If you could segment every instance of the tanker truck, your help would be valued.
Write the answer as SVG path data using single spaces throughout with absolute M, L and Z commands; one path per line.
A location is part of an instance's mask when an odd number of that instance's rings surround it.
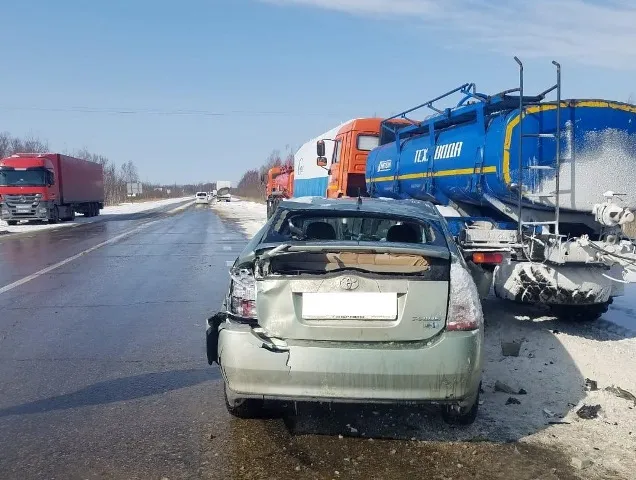
M 393 119 L 409 120 L 409 115 L 425 107 L 434 113 L 422 121 L 412 121 L 406 126 L 383 122 L 379 146 L 368 154 L 365 177 L 369 195 L 373 197 L 428 200 L 438 205 L 470 266 L 481 273 L 482 293 L 493 289 L 496 296 L 517 302 L 548 305 L 556 316 L 582 320 L 598 318 L 607 310 L 614 297 L 623 294 L 624 285 L 636 268 L 636 224 L 633 212 L 636 208 L 636 188 L 631 174 L 636 166 L 636 107 L 620 102 L 592 99 L 561 99 L 561 69 L 557 62 L 557 83 L 534 97 L 523 93 L 523 64 L 515 56 L 520 72 L 520 86 L 494 95 L 478 93 L 474 84 L 468 83 L 397 115 Z M 455 95 L 460 101 L 452 108 L 441 108 L 440 102 L 448 103 Z M 546 95 L 556 92 L 556 101 L 546 101 Z M 318 157 L 325 147 L 318 142 Z

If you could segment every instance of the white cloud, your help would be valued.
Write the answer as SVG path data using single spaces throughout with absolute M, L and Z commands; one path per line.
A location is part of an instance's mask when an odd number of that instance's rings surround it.
M 425 27 L 433 28 L 442 34 L 437 38 L 451 47 L 482 48 L 489 51 L 509 56 L 514 54 L 529 58 L 547 57 L 562 60 L 567 59 L 594 66 L 611 67 L 623 70 L 636 70 L 636 1 L 630 0 L 509 0 L 507 4 L 496 6 L 497 0 L 259 0 L 268 3 L 283 5 L 297 5 L 341 11 L 357 15 L 368 15 L 396 19 L 405 18 L 416 19 Z

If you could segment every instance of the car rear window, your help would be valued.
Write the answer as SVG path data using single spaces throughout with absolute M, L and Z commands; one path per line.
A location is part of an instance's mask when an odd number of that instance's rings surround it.
M 438 222 L 432 220 L 414 219 L 361 211 L 360 213 L 346 212 L 340 214 L 336 212 L 323 213 L 290 211 L 281 211 L 262 240 L 266 243 L 273 243 L 291 241 L 322 241 L 391 242 L 413 244 L 423 244 L 447 247 L 445 237 L 442 229 Z

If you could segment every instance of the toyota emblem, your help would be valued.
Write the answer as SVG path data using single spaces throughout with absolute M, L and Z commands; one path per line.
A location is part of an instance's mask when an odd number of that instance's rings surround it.
M 359 281 L 357 278 L 349 277 L 345 277 L 341 279 L 340 284 L 341 288 L 345 290 L 353 290 L 357 289 L 359 285 Z

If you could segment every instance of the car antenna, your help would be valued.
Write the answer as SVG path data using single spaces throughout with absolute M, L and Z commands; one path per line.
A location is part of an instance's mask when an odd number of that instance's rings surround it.
M 361 189 L 362 188 L 358 187 L 358 192 L 357 205 L 357 209 L 359 210 L 361 205 L 362 205 Z

